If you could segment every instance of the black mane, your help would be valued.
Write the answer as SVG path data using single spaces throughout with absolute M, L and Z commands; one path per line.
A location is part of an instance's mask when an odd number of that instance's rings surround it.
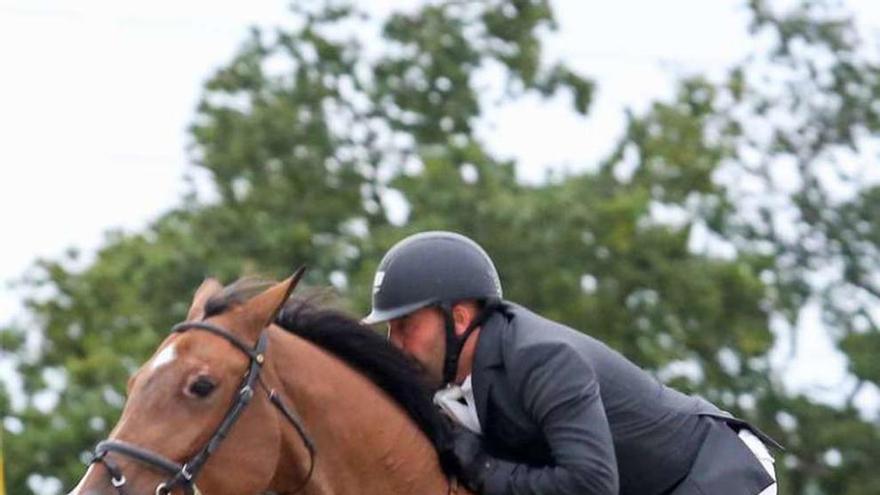
M 431 391 L 422 380 L 420 369 L 414 361 L 389 343 L 386 339 L 355 319 L 337 310 L 318 307 L 307 299 L 291 299 L 280 312 L 276 319 L 278 325 L 288 331 L 309 341 L 335 355 L 371 380 L 401 406 L 431 441 L 438 453 L 443 471 L 450 475 L 455 469 L 454 462 L 448 452 L 450 434 L 448 424 L 433 403 Z M 239 303 L 251 296 L 255 287 L 264 287 L 264 284 L 237 284 L 229 287 L 206 304 L 206 316 L 219 314 L 234 304 Z
M 305 300 L 293 300 L 285 306 L 276 319 L 278 325 L 332 353 L 366 376 L 383 390 L 403 408 L 432 442 L 440 455 L 444 471 L 449 471 L 445 456 L 448 434 L 446 423 L 432 401 L 429 389 L 421 380 L 421 372 L 414 362 L 391 344 L 386 339 L 358 321 L 337 310 L 319 308 Z

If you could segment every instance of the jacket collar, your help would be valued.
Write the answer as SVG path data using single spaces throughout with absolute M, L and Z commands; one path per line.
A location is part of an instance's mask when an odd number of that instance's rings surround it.
M 503 364 L 502 349 L 502 338 L 506 328 L 508 327 L 513 316 L 504 304 L 488 319 L 481 328 L 475 352 L 474 361 L 472 369 L 483 369 L 495 367 Z
M 471 375 L 472 379 L 473 391 L 479 421 L 483 428 L 483 434 L 487 433 L 486 426 L 490 424 L 490 420 L 487 416 L 488 401 L 492 384 L 496 379 L 495 375 L 503 368 L 503 359 L 502 344 L 503 336 L 511 322 L 513 316 L 505 304 L 485 322 L 481 329 L 474 356 Z

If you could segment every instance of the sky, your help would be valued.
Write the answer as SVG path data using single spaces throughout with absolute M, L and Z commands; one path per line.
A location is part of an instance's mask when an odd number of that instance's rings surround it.
M 88 254 L 100 245 L 108 229 L 136 231 L 175 205 L 188 186 L 184 178 L 195 171 L 189 163 L 187 130 L 203 83 L 214 70 L 230 59 L 251 25 L 274 26 L 289 20 L 285 1 L 257 0 L 247 2 L 210 0 L 130 2 L 103 0 L 0 0 L 0 226 L 4 235 L 0 268 L 0 323 L 22 318 L 21 293 L 7 284 L 22 277 L 37 258 L 57 258 L 71 246 Z M 671 96 L 676 78 L 693 72 L 720 76 L 725 68 L 746 56 L 751 46 L 743 2 L 731 0 L 615 0 L 559 0 L 554 2 L 561 30 L 548 40 L 547 50 L 597 81 L 599 91 L 588 119 L 573 116 L 562 102 L 548 104 L 531 98 L 495 111 L 490 122 L 478 130 L 492 149 L 518 160 L 518 172 L 524 180 L 540 180 L 549 167 L 576 169 L 602 157 L 622 130 L 624 108 L 644 109 L 651 100 Z M 820 328 L 811 327 L 796 350 L 800 363 L 788 370 L 804 390 L 833 390 L 846 380 L 840 357 L 834 355 Z M 880 25 L 880 1 L 848 1 L 862 27 L 875 33 Z M 384 0 L 369 4 L 380 13 L 412 2 Z
M 137 230 L 177 203 L 187 186 L 183 176 L 195 170 L 189 165 L 187 130 L 205 78 L 231 58 L 250 25 L 274 26 L 289 18 L 285 2 L 261 0 L 244 3 L 202 0 L 141 2 L 33 0 L 0 0 L 0 59 L 4 65 L 0 82 L 0 216 L 7 239 L 0 262 L 0 281 L 17 281 L 37 257 L 57 258 L 70 246 L 88 253 L 100 244 L 107 229 Z M 669 2 L 626 1 L 606 2 L 567 0 L 556 3 L 561 32 L 551 39 L 547 48 L 599 82 L 599 95 L 588 120 L 573 116 L 562 103 L 546 105 L 533 98 L 497 111 L 493 123 L 481 129 L 493 147 L 519 160 L 521 177 L 539 181 L 547 165 L 576 166 L 602 154 L 622 129 L 622 108 L 644 106 L 651 98 L 670 93 L 674 76 L 684 71 L 719 71 L 745 54 L 745 12 L 733 1 L 676 0 Z M 21 312 L 16 291 L 5 288 L 0 300 L 0 322 Z M 411 2 L 385 0 L 377 3 L 383 12 Z M 551 123 L 559 132 L 539 133 L 537 121 Z M 704 20 L 698 24 L 686 19 L 691 16 Z

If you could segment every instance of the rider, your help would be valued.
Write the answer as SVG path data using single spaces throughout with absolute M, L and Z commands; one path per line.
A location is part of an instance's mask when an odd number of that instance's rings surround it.
M 525 494 L 666 494 L 761 495 L 777 493 L 772 459 L 765 444 L 777 445 L 760 431 L 701 398 L 686 395 L 665 386 L 602 342 L 502 299 L 502 287 L 492 260 L 476 242 L 453 232 L 425 232 L 405 238 L 390 249 L 379 264 L 374 281 L 371 313 L 363 321 L 369 324 L 387 322 L 391 342 L 416 359 L 437 391 L 433 400 L 456 422 L 451 451 L 461 467 L 461 480 L 474 491 L 486 495 Z

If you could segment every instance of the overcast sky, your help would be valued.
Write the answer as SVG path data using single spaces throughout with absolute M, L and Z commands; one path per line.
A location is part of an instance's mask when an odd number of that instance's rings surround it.
M 3 239 L 0 279 L 5 284 L 20 277 L 37 257 L 57 258 L 69 246 L 92 252 L 108 229 L 136 230 L 176 204 L 186 187 L 188 137 L 186 133 L 203 81 L 219 66 L 229 60 L 251 24 L 274 26 L 287 20 L 286 2 L 262 0 L 243 2 L 208 0 L 129 2 L 102 0 L 0 0 L 0 197 Z M 621 130 L 623 108 L 643 109 L 651 99 L 670 95 L 677 76 L 693 73 L 721 74 L 724 69 L 747 54 L 751 43 L 746 31 L 747 15 L 739 0 L 615 0 L 562 0 L 554 2 L 561 28 L 547 46 L 552 56 L 559 56 L 598 82 L 599 93 L 587 120 L 572 116 L 562 105 L 548 105 L 529 99 L 504 109 L 493 118 L 493 125 L 480 130 L 493 148 L 518 159 L 520 175 L 527 180 L 539 180 L 547 166 L 581 167 L 604 154 Z M 794 370 L 802 387 L 820 390 L 840 386 L 844 371 L 818 328 L 811 329 L 798 350 L 804 364 Z M 880 1 L 847 1 L 858 13 L 858 21 L 873 32 L 880 26 Z M 19 293 L 4 287 L 0 299 L 0 323 L 21 316 Z M 383 11 L 413 2 L 391 0 L 370 3 Z
M 15 280 L 38 256 L 55 257 L 71 245 L 89 251 L 100 243 L 107 228 L 136 229 L 175 204 L 186 187 L 188 137 L 186 133 L 203 82 L 213 70 L 230 59 L 251 24 L 273 26 L 289 18 L 283 1 L 221 2 L 210 0 L 127 2 L 84 0 L 74 3 L 57 0 L 0 0 L 0 57 L 3 77 L 0 81 L 0 162 L 5 178 L 0 183 L 0 209 L 7 238 L 0 261 L 0 280 Z M 540 179 L 547 164 L 578 166 L 606 150 L 620 130 L 624 106 L 642 106 L 653 97 L 670 93 L 674 77 L 684 71 L 720 71 L 746 53 L 745 12 L 733 1 L 678 0 L 665 2 L 568 0 L 556 2 L 561 29 L 548 48 L 599 81 L 599 97 L 588 120 L 575 117 L 561 104 L 549 105 L 530 98 L 497 113 L 494 126 L 483 131 L 497 149 L 518 158 L 523 177 Z M 0 322 L 18 312 L 14 295 L 0 299 Z M 412 2 L 384 1 L 383 10 Z M 538 132 L 553 126 L 558 132 Z

